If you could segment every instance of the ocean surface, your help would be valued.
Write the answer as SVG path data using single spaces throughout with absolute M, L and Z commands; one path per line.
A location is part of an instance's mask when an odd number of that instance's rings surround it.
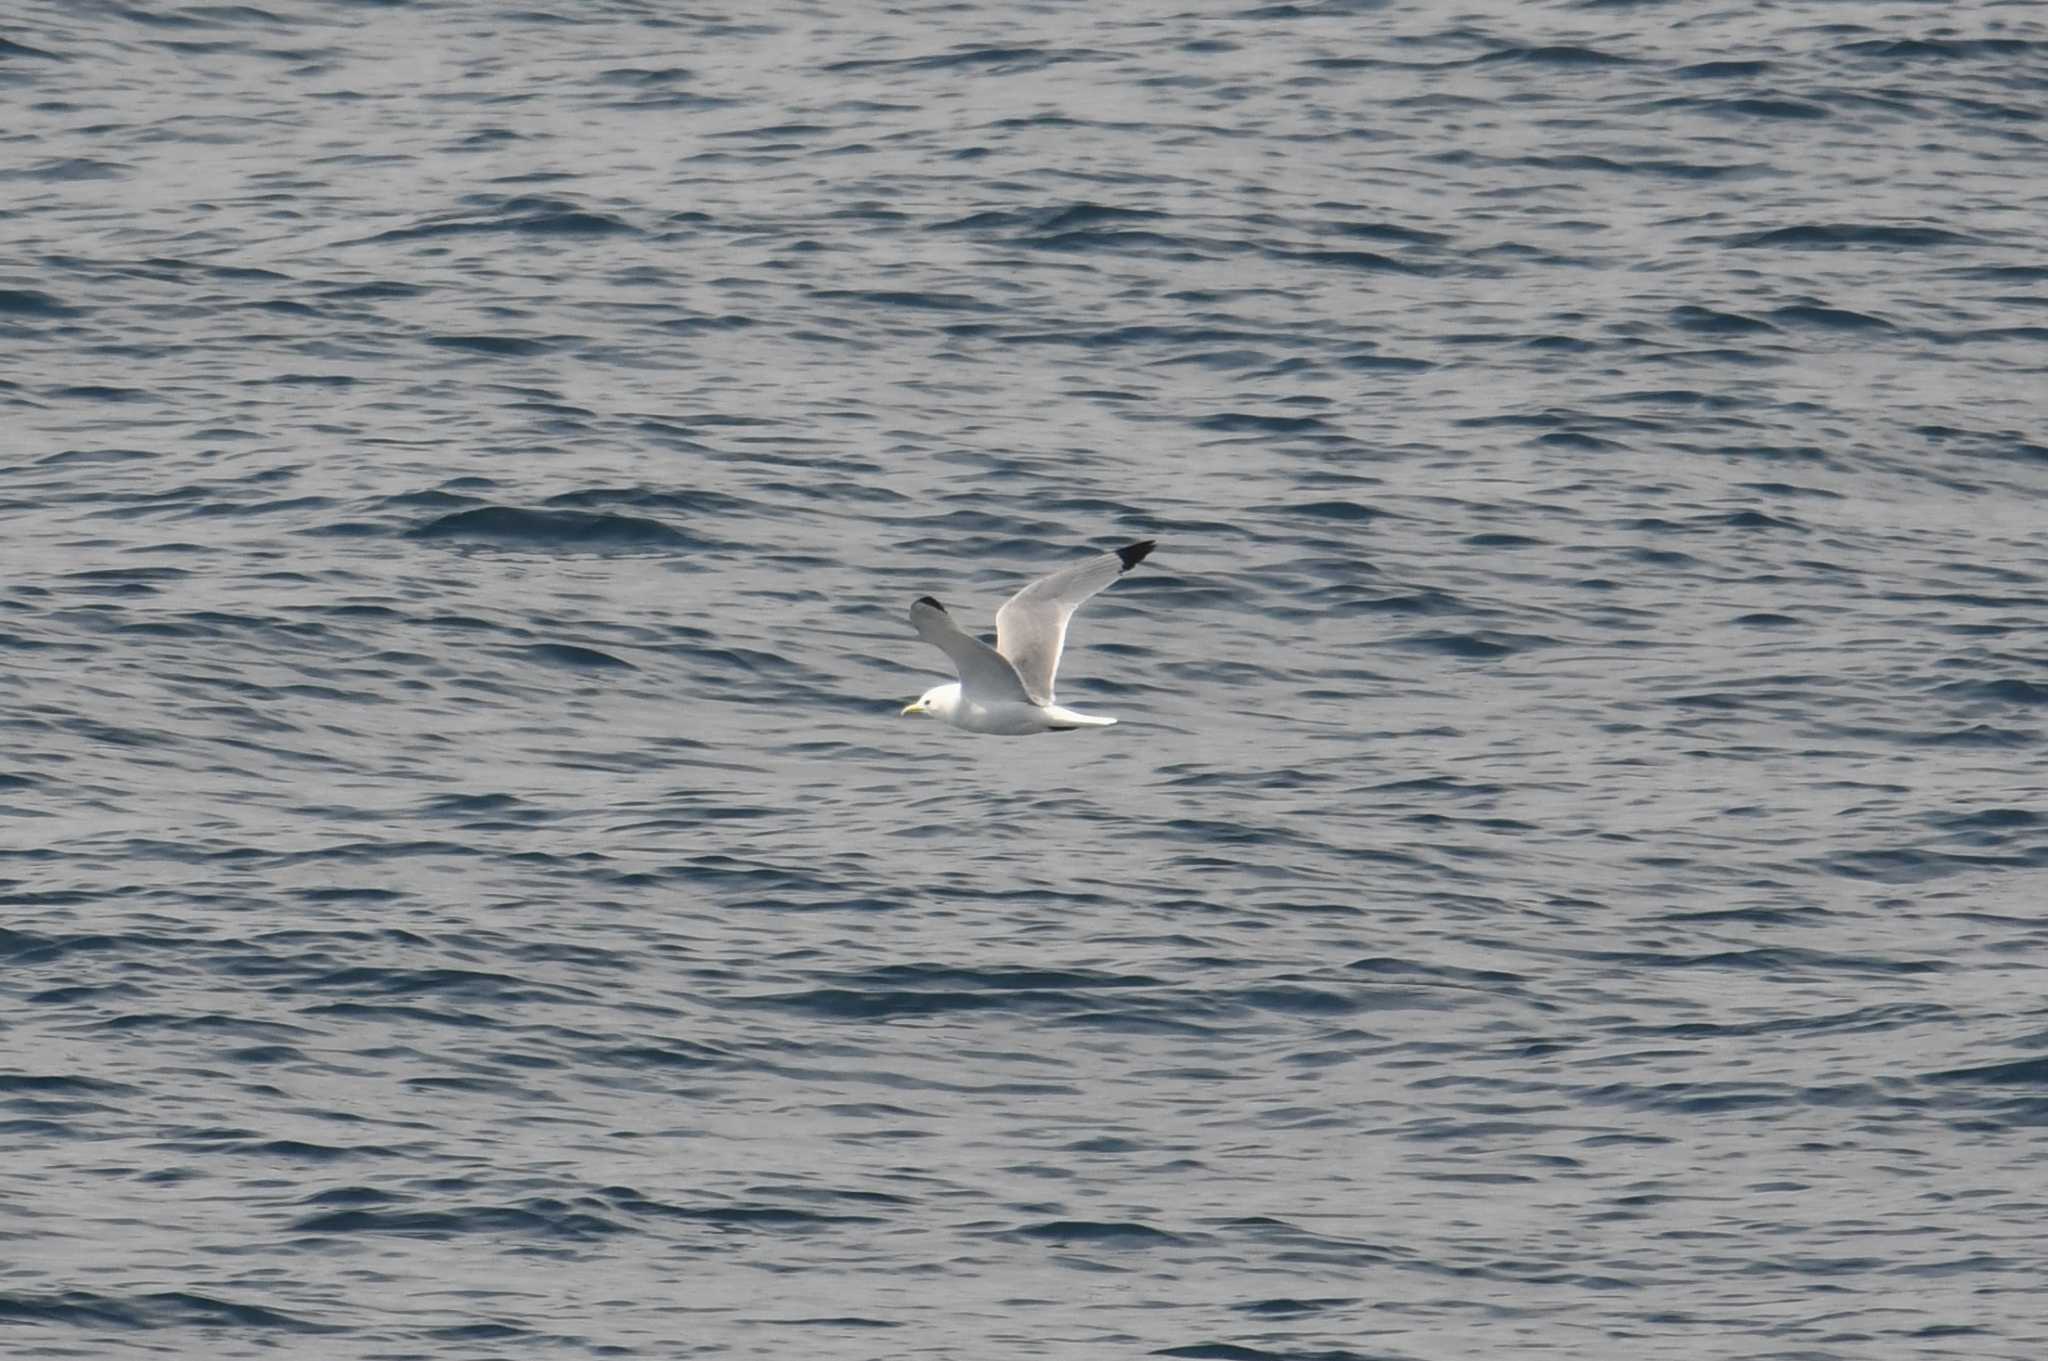
M 1051 3 L 773 4 L 14 0 L 0 24 L 0 1356 L 20 1358 L 1198 1358 L 1207 1361 L 2039 1360 L 2048 1326 L 2048 13 L 2030 3 Z M 904 616 L 928 592 L 977 629 L 1034 573 L 1142 537 L 1158 552 L 1077 616 L 1059 698 L 1118 727 L 1028 740 L 973 737 L 897 710 L 951 672 Z

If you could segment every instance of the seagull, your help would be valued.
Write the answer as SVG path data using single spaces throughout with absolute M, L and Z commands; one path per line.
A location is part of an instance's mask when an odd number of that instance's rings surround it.
M 1155 547 L 1155 540 L 1145 540 L 1076 562 L 1031 582 L 1007 601 L 996 614 L 997 640 L 994 648 L 962 631 L 938 599 L 922 596 L 910 607 L 909 620 L 919 635 L 945 653 L 956 665 L 960 682 L 932 687 L 900 713 L 938 717 L 965 731 L 1006 736 L 1114 725 L 1115 718 L 1087 715 L 1056 704 L 1053 685 L 1073 611 L 1146 558 Z

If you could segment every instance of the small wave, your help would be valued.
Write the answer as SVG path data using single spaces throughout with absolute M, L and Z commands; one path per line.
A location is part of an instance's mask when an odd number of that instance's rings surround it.
M 364 238 L 360 244 L 423 240 L 455 236 L 504 233 L 541 237 L 592 237 L 640 235 L 640 229 L 615 215 L 594 211 L 570 202 L 540 197 L 514 197 L 501 202 L 480 215 L 442 216 L 409 227 L 395 228 Z
M 1931 247 L 1980 243 L 1978 238 L 1962 233 L 1931 227 L 1879 224 L 1803 224 L 1765 230 L 1729 238 L 1726 244 L 1741 248 L 1839 248 L 1857 246 L 1902 247 Z
M 61 54 L 15 42 L 6 38 L 0 38 L 0 59 L 13 59 L 20 58 L 55 61 L 70 60 Z
M 81 309 L 67 305 L 48 293 L 30 289 L 0 289 L 0 315 L 38 317 L 69 317 L 81 315 Z
M 1826 107 L 1811 102 L 1786 98 L 1739 97 L 1723 100 L 1706 102 L 1701 105 L 1702 111 L 1713 114 L 1787 121 L 1821 121 L 1833 116 Z
M 1813 326 L 1841 331 L 1871 331 L 1896 329 L 1891 323 L 1878 317 L 1853 311 L 1812 304 L 1794 304 L 1774 309 L 1770 314 L 1774 321 L 1789 324 Z
M 1921 1080 L 1938 1083 L 1974 1083 L 1992 1085 L 2013 1085 L 2036 1086 L 2048 1085 L 2048 1056 L 1992 1064 L 1933 1071 L 1924 1075 Z
M 1385 640 L 1381 645 L 1401 650 L 1433 653 L 1460 660 L 1493 661 L 1535 648 L 1554 645 L 1556 640 L 1548 637 L 1514 635 L 1499 633 L 1462 633 L 1428 632 Z
M 1063 1244 L 1085 1244 L 1097 1246 L 1128 1247 L 1180 1246 L 1191 1242 L 1186 1237 L 1133 1221 L 1057 1220 L 1022 1226 L 1002 1236 Z
M 611 654 L 596 649 L 570 644 L 548 643 L 529 646 L 519 649 L 522 654 L 534 660 L 548 664 L 581 670 L 623 669 L 628 670 L 638 669 L 631 663 Z
M 1290 417 L 1244 412 L 1224 412 L 1197 420 L 1193 424 L 1196 429 L 1229 433 L 1246 432 L 1285 434 L 1316 430 L 1327 427 L 1327 422 L 1323 418 L 1314 416 Z
M 520 357 L 544 354 L 557 347 L 560 340 L 550 338 L 487 334 L 450 334 L 429 336 L 426 342 L 434 347 L 496 357 Z
M 192 1292 L 177 1291 L 118 1297 L 78 1289 L 46 1294 L 0 1292 L 0 1322 L 60 1323 L 97 1330 L 112 1328 L 147 1330 L 176 1327 L 227 1328 L 318 1334 L 341 1332 L 348 1330 L 317 1324 L 277 1310 L 234 1302 Z
M 1485 54 L 1475 59 L 1475 64 L 1520 63 L 1562 67 L 1610 67 L 1632 64 L 1634 59 L 1581 45 L 1558 44 L 1533 46 L 1513 46 Z
M 539 510 L 500 506 L 482 506 L 442 516 L 410 531 L 411 537 L 434 540 L 465 540 L 539 548 L 627 547 L 631 548 L 698 547 L 704 542 L 690 534 L 655 520 L 603 512 L 572 510 Z
M 851 73 L 873 71 L 945 71 L 978 69 L 990 75 L 1008 75 L 1039 71 L 1060 64 L 1106 60 L 1111 54 L 1086 49 L 1026 47 L 963 47 L 950 52 L 910 58 L 849 59 L 827 64 L 820 68 L 827 73 Z
M 1774 63 L 1762 60 L 1719 60 L 1692 64 L 1677 69 L 1673 74 L 1685 79 L 1734 79 L 1751 78 L 1767 74 L 1774 69 Z
M 1738 314 L 1723 312 L 1699 306 L 1685 305 L 1673 309 L 1670 315 L 1674 325 L 1684 330 L 1709 334 L 1741 334 L 1776 333 L 1778 328 L 1767 322 Z
M 440 1238 L 471 1234 L 488 1234 L 530 1238 L 588 1240 L 630 1231 L 624 1226 L 587 1211 L 570 1210 L 556 1202 L 539 1202 L 537 1208 L 517 1206 L 493 1206 L 444 1211 L 347 1209 L 308 1216 L 291 1225 L 295 1232 L 328 1235 L 415 1235 Z
M 2048 47 L 2048 43 L 2034 40 L 1997 38 L 1962 39 L 1872 39 L 1843 44 L 1839 50 L 1848 55 L 1897 61 L 1931 59 L 1941 60 L 2003 58 L 2028 55 Z
M 2030 707 L 2048 705 L 2048 684 L 2014 677 L 1952 682 L 1936 687 L 1936 693 L 1955 698 Z

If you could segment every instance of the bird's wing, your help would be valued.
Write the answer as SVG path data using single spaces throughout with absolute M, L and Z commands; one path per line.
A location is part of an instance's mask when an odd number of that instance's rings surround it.
M 1079 606 L 1143 560 L 1155 548 L 1155 541 L 1146 540 L 1083 560 L 1035 580 L 1014 595 L 997 613 L 997 652 L 1011 664 L 1033 703 L 1052 704 L 1054 697 L 1054 681 L 1071 615 Z
M 955 663 L 964 696 L 983 703 L 1013 702 L 1033 703 L 1012 664 L 994 649 L 961 630 L 938 600 L 928 596 L 919 598 L 910 608 L 909 619 L 920 636 L 946 654 Z

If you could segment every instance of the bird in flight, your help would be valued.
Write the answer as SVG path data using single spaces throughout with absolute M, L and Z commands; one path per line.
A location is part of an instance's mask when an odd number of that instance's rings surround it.
M 959 682 L 932 687 L 901 714 L 938 717 L 965 731 L 998 735 L 1019 735 L 1114 725 L 1116 718 L 1086 715 L 1059 705 L 1054 697 L 1054 680 L 1073 611 L 1150 555 L 1156 541 L 1145 540 L 1076 562 L 1031 582 L 1009 599 L 996 614 L 997 640 L 993 648 L 960 629 L 938 599 L 924 595 L 911 606 L 909 620 L 920 636 L 944 652 L 956 664 Z

